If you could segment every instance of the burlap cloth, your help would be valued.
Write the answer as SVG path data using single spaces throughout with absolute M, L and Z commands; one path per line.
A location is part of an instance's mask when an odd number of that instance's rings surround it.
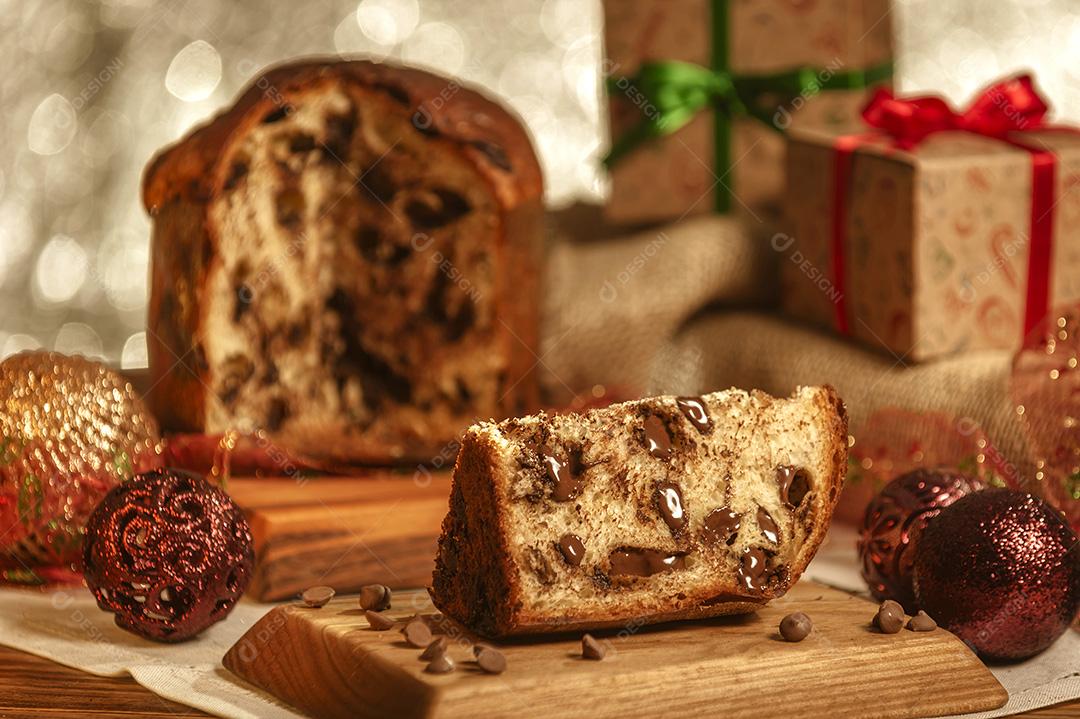
M 598 384 L 614 390 L 617 396 L 637 396 L 657 390 L 652 381 L 654 375 L 673 377 L 696 374 L 694 363 L 683 356 L 675 367 L 665 361 L 674 335 L 691 317 L 713 303 L 729 305 L 761 305 L 768 302 L 775 292 L 776 254 L 768 251 L 768 230 L 765 225 L 716 215 L 697 216 L 682 222 L 620 234 L 601 220 L 599 208 L 579 206 L 551 215 L 550 248 L 545 277 L 546 288 L 540 365 L 542 381 L 551 403 L 557 406 Z
M 785 258 L 769 243 L 775 227 L 768 222 L 708 216 L 616 237 L 586 207 L 553 216 L 541 363 L 544 386 L 555 405 L 601 384 L 616 398 L 659 393 L 692 394 L 735 386 L 785 396 L 798 385 L 833 384 L 846 402 L 853 432 L 885 408 L 938 413 L 955 419 L 958 432 L 985 434 L 1018 475 L 1029 475 L 1033 462 L 1006 387 L 1012 354 L 1005 352 L 970 353 L 919 366 L 882 348 L 879 352 L 785 318 L 770 310 L 778 295 L 777 264 Z

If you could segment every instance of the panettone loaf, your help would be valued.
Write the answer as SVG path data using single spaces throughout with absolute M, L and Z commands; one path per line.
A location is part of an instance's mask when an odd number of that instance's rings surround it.
M 152 291 L 148 326 L 153 406 L 167 428 L 208 433 L 261 430 L 314 458 L 370 463 L 426 461 L 445 453 L 460 431 L 478 417 L 507 416 L 536 407 L 535 354 L 537 347 L 542 185 L 539 167 L 525 130 L 505 109 L 453 81 L 419 71 L 360 61 L 308 61 L 276 68 L 259 77 L 232 107 L 157 157 L 145 176 L 144 201 L 153 219 Z
M 455 466 L 449 513 L 445 518 L 431 593 L 441 611 L 483 634 L 497 636 L 608 627 L 749 612 L 783 593 L 798 579 L 823 538 L 846 471 L 847 435 L 845 408 L 831 387 L 801 388 L 788 400 L 733 389 L 700 397 L 660 397 L 624 403 L 578 415 L 539 415 L 470 427 Z

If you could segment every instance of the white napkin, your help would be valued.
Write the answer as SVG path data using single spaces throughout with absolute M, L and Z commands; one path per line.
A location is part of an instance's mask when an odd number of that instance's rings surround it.
M 966 719 L 986 719 L 1014 714 L 1080 698 L 1080 633 L 1070 630 L 1049 649 L 1029 660 L 1017 664 L 988 667 L 1009 694 L 1009 700 L 1004 707 L 992 711 L 962 715 Z M 814 581 L 844 590 L 869 596 L 866 586 L 859 573 L 856 545 L 857 532 L 853 528 L 841 525 L 833 525 L 822 546 L 803 576 Z
M 0 643 L 98 676 L 132 676 L 138 683 L 157 695 L 229 719 L 295 719 L 303 716 L 267 694 L 238 679 L 220 664 L 224 653 L 273 606 L 242 601 L 226 620 L 215 625 L 194 640 L 176 644 L 161 644 L 139 638 L 115 626 L 112 615 L 100 610 L 89 591 L 84 588 L 67 588 L 46 593 L 34 590 L 4 589 L 0 592 Z

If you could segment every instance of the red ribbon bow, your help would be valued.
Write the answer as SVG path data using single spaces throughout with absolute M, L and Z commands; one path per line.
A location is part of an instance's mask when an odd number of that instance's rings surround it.
M 888 88 L 877 88 L 861 114 L 868 125 L 885 133 L 896 147 L 909 151 L 935 132 L 964 131 L 1000 140 L 1031 153 L 1033 170 L 1028 279 L 1024 327 L 1025 335 L 1048 311 L 1050 290 L 1049 286 L 1053 232 L 1054 180 L 1056 158 L 1052 152 L 1028 145 L 1009 136 L 1012 132 L 1054 128 L 1045 121 L 1049 106 L 1036 90 L 1031 75 L 1025 74 L 997 82 L 979 94 L 964 112 L 955 112 L 943 98 L 932 96 L 897 98 Z M 845 280 L 846 208 L 847 190 L 851 180 L 851 157 L 866 136 L 840 137 L 835 145 L 836 163 L 834 174 L 833 235 L 833 279 L 841 299 L 836 305 L 836 324 L 840 332 L 847 333 L 848 323 L 844 296 Z
M 887 133 L 897 146 L 910 150 L 931 134 L 942 131 L 965 131 L 1004 140 L 1009 132 L 1044 128 L 1048 105 L 1037 93 L 1031 75 L 1021 75 L 992 85 L 975 98 L 968 109 L 959 113 L 953 110 L 944 99 L 934 96 L 896 98 L 889 89 L 879 88 L 870 99 L 862 113 L 864 120 L 870 125 Z

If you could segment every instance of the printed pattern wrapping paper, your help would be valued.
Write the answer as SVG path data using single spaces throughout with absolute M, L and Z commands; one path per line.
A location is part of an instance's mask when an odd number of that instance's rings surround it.
M 788 156 L 787 216 L 790 236 L 773 241 L 788 257 L 782 263 L 783 305 L 789 314 L 834 328 L 839 294 L 843 294 L 851 337 L 906 360 L 920 361 L 967 351 L 1017 348 L 1022 341 L 1027 298 L 1032 202 L 1032 155 L 1001 140 L 960 132 L 942 132 L 927 139 L 910 152 L 893 149 L 886 140 L 874 139 L 856 149 L 848 191 L 843 283 L 834 283 L 832 236 L 834 133 L 796 131 L 791 134 Z M 1056 156 L 1049 303 L 1052 308 L 1080 298 L 1080 133 L 1049 130 L 1015 134 L 1027 144 L 1053 151 Z

